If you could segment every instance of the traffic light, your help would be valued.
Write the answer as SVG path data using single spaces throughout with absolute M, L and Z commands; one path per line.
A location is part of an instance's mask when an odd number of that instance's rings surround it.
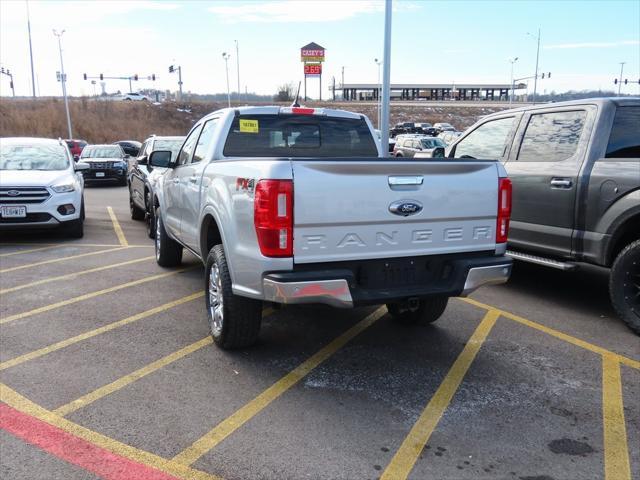
M 87 79 L 87 75 L 85 72 L 83 75 L 85 82 Z
M 169 73 L 173 73 L 174 69 L 174 66 L 172 65 L 170 66 L 169 67 Z
M 133 79 L 136 81 L 138 81 L 138 74 L 135 74 Z
M 155 81 L 156 79 L 155 74 L 152 74 L 151 77 L 152 81 Z
M 10 81 L 10 88 L 13 89 L 14 88 L 13 81 Z
M 545 74 L 547 79 L 550 78 L 551 78 L 551 74 L 549 71 L 548 73 L 544 74 L 546 73 L 542 73 L 542 79 L 545 79 Z
M 614 84 L 616 84 L 617 86 L 618 81 L 617 77 L 615 80 L 614 78 Z
M 100 73 L 99 77 L 101 81 L 105 78 L 104 77 L 102 73 Z
M 624 84 L 627 85 L 628 83 L 628 79 L 625 79 Z

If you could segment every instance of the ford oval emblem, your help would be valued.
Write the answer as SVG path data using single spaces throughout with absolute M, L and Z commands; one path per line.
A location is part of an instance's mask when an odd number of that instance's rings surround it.
M 413 200 L 401 200 L 392 203 L 389 207 L 389 211 L 393 214 L 406 217 L 407 216 L 414 215 L 420 212 L 423 207 L 421 203 L 417 201 Z
M 10 196 L 19 196 L 21 192 L 17 190 L 9 190 L 5 193 Z

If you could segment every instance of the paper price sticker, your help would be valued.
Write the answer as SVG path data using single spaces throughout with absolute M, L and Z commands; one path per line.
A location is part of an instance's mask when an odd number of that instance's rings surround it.
M 240 132 L 245 133 L 259 133 L 259 124 L 257 120 L 251 120 L 241 119 L 239 120 Z

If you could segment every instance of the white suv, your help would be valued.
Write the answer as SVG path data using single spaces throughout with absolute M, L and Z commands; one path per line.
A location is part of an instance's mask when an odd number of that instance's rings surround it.
M 12 230 L 28 228 L 64 227 L 70 236 L 77 238 L 83 237 L 84 203 L 83 197 L 84 181 L 80 171 L 88 169 L 89 165 L 79 162 L 75 164 L 67 145 L 61 140 L 30 138 L 1 138 L 0 143 L 0 230 Z

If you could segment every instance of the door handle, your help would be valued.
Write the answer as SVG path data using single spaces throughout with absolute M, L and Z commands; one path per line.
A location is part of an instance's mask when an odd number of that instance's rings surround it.
M 195 175 L 194 175 L 189 178 L 189 182 L 194 184 L 197 183 L 197 178 L 199 178 Z
M 180 183 L 180 179 L 178 178 L 174 178 L 173 180 L 172 178 L 172 183 L 174 184 L 178 184 Z
M 423 176 L 388 176 L 388 183 L 390 186 L 413 185 L 423 185 Z
M 571 188 L 573 184 L 572 180 L 568 179 L 558 178 L 552 178 L 550 182 L 551 187 L 554 188 L 562 188 L 566 189 Z

